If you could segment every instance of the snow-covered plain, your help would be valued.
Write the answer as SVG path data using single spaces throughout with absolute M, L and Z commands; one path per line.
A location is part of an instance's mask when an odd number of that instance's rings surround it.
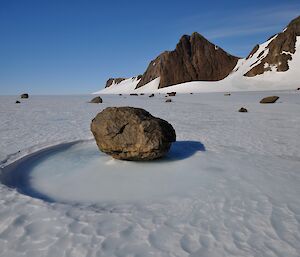
M 0 183 L 0 256 L 39 256 L 92 256 L 202 256 L 206 257 L 233 256 L 275 256 L 300 257 L 300 115 L 300 92 L 294 90 L 275 92 L 237 92 L 225 97 L 222 93 L 190 94 L 176 95 L 171 103 L 166 103 L 163 93 L 152 98 L 146 96 L 131 96 L 103 95 L 104 104 L 87 104 L 92 96 L 34 96 L 18 105 L 14 103 L 17 98 L 0 96 L 0 144 L 1 180 L 6 183 L 9 178 L 22 180 L 11 167 L 16 160 L 50 146 L 77 141 L 79 143 L 59 147 L 31 156 L 28 160 L 34 161 L 40 154 L 48 153 L 38 169 L 32 169 L 28 177 L 33 187 L 53 200 L 23 194 L 17 190 Z M 128 106 L 143 107 L 154 115 L 168 120 L 176 129 L 178 143 L 174 144 L 168 159 L 161 162 L 139 164 L 115 161 L 100 153 L 98 161 L 89 127 L 92 118 L 106 106 Z M 281 96 L 276 104 L 266 105 L 259 104 L 259 99 L 269 95 Z M 64 175 L 66 159 L 76 174 L 67 169 Z M 248 113 L 237 112 L 242 105 L 248 109 Z M 51 160 L 55 163 L 53 170 L 49 169 Z M 86 176 L 80 167 L 87 168 Z M 95 161 L 84 163 L 89 157 Z M 97 164 L 101 175 L 97 176 Z M 101 188 L 97 191 L 97 179 Z M 105 174 L 105 166 L 110 174 Z M 25 174 L 28 168 L 23 165 Z

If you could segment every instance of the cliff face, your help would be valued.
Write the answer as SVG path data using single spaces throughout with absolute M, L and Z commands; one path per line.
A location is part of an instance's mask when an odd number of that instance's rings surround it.
M 293 59 L 291 54 L 294 54 L 296 50 L 296 44 L 297 36 L 300 36 L 300 16 L 293 20 L 287 27 L 284 31 L 276 35 L 274 39 L 270 42 L 264 51 L 264 52 L 268 51 L 265 57 L 260 60 L 259 64 L 256 65 L 243 76 L 252 77 L 262 74 L 267 71 L 270 71 L 275 68 L 279 72 L 283 72 L 289 70 L 288 61 Z
M 177 84 L 192 81 L 216 81 L 224 79 L 234 68 L 239 58 L 226 53 L 225 51 L 211 43 L 198 33 L 194 33 L 190 36 L 184 35 L 180 40 L 174 51 L 167 51 L 158 56 L 155 60 L 151 61 L 145 73 L 143 74 L 141 79 L 137 86 L 137 88 L 141 87 L 158 77 L 160 77 L 160 83 L 159 88 L 161 88 Z

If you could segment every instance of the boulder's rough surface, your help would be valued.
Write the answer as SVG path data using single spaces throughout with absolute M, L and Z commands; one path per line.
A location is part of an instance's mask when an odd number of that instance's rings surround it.
M 175 50 L 163 52 L 155 60 L 151 61 L 147 69 L 136 87 L 138 88 L 143 86 L 156 78 L 160 77 L 160 81 L 159 88 L 163 88 L 169 86 L 191 81 L 216 81 L 221 80 L 228 76 L 237 64 L 238 58 L 229 54 L 222 49 L 211 43 L 201 35 L 195 32 L 191 36 L 187 35 L 182 36 Z
M 268 96 L 270 97 L 266 97 L 261 100 L 260 103 L 264 104 L 267 103 L 274 103 L 280 98 L 277 96 Z
M 25 93 L 21 95 L 20 98 L 24 99 L 28 99 L 29 98 L 29 94 Z
M 92 103 L 102 103 L 103 101 L 101 97 L 99 96 L 98 96 L 94 98 L 89 102 Z
M 243 107 L 239 109 L 239 112 L 247 112 L 249 111 L 245 108 Z
M 264 50 L 260 53 L 261 57 L 264 53 L 264 52 L 268 51 L 266 56 L 256 65 L 243 76 L 252 77 L 265 73 L 267 71 L 271 71 L 274 66 L 278 72 L 283 72 L 289 69 L 288 61 L 292 59 L 292 54 L 294 54 L 296 50 L 296 46 L 297 36 L 300 36 L 300 16 L 293 20 L 287 27 L 284 31 L 278 34 L 274 38 Z M 256 46 L 253 50 L 253 52 L 258 50 Z
M 143 109 L 130 107 L 108 107 L 97 115 L 92 121 L 91 125 L 91 129 L 99 149 L 117 159 L 131 160 L 136 161 L 144 161 L 151 160 L 163 157 L 169 150 L 171 146 L 171 143 L 176 141 L 176 134 L 174 128 L 166 121 L 155 117 Z

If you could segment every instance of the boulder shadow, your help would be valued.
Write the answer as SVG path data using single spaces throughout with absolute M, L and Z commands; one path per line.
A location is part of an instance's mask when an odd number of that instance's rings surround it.
M 167 155 L 163 160 L 168 161 L 174 161 L 186 159 L 190 157 L 199 152 L 203 152 L 206 151 L 205 147 L 201 142 L 197 141 L 177 141 L 173 143 L 169 152 Z

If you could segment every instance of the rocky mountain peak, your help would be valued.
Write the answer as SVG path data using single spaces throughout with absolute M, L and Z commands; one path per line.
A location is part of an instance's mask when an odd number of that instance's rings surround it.
M 297 36 L 300 36 L 300 16 L 290 22 L 288 26 L 280 33 L 274 36 L 273 38 L 267 46 L 259 55 L 258 61 L 261 61 L 256 65 L 243 76 L 252 77 L 265 73 L 267 71 L 277 70 L 275 71 L 279 72 L 286 72 L 289 68 L 288 61 L 292 60 L 292 54 L 294 54 L 296 50 L 296 44 Z M 267 51 L 267 55 L 263 53 Z
M 224 79 L 234 68 L 238 60 L 238 58 L 227 53 L 222 49 L 211 43 L 196 31 L 191 35 L 183 35 L 176 46 L 175 50 L 164 52 L 155 59 L 151 61 L 147 69 L 137 86 L 137 88 L 141 87 L 158 77 L 160 77 L 160 83 L 159 88 L 165 87 L 181 83 L 200 80 L 205 81 L 216 81 Z

